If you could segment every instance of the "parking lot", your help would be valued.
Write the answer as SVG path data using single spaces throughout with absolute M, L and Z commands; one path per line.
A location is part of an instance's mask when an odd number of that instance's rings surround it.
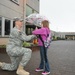
M 51 71 L 50 75 L 75 75 L 75 41 L 68 41 L 70 40 L 66 41 L 61 41 L 63 40 L 59 41 L 53 41 L 51 44 L 51 46 L 48 51 L 48 57 L 50 65 Z M 30 75 L 41 75 L 41 72 L 35 72 L 35 68 L 37 68 L 40 62 L 40 57 L 39 50 L 35 51 L 33 51 L 31 59 L 27 65 L 26 64 L 25 70 L 29 71 L 30 73 Z M 5 53 L 0 53 L 0 61 L 9 62 L 10 62 L 10 60 L 9 56 Z M 16 75 L 16 71 L 11 72 L 7 71 L 4 71 L 0 69 L 0 75 Z

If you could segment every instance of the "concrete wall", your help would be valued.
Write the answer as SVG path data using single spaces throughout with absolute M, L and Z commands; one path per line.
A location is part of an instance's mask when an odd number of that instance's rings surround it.
M 35 11 L 39 12 L 39 1 L 37 0 L 20 0 L 19 5 L 18 5 L 13 2 L 9 0 L 0 0 L 0 16 L 6 17 L 10 19 L 14 19 L 12 18 L 16 16 L 17 17 L 21 17 L 22 16 L 23 18 L 23 13 L 24 11 L 24 16 L 26 16 L 26 2 L 27 4 L 27 5 L 34 9 Z M 23 3 L 24 3 L 24 7 L 23 8 Z M 24 1 L 24 2 L 23 2 L 23 1 Z
M 23 16 L 23 0 L 21 0 L 20 1 L 19 5 L 18 5 L 13 2 L 9 0 L 0 0 L 0 16 L 5 16 L 3 17 L 11 18 L 11 19 L 16 16 L 16 17 L 20 17 Z M 27 0 L 24 0 L 25 1 Z M 24 10 L 25 12 L 25 9 Z
M 27 5 L 28 5 L 35 10 L 35 8 L 38 13 L 39 11 L 39 2 L 40 4 L 39 0 L 28 0 L 26 1 Z
M 6 45 L 8 42 L 8 38 L 0 38 L 0 45 Z

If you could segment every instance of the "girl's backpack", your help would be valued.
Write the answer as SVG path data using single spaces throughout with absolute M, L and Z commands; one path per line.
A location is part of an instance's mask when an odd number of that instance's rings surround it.
M 46 40 L 42 40 L 42 38 L 40 34 L 39 37 L 42 42 L 44 47 L 47 48 L 49 47 L 52 40 L 51 39 L 51 33 L 50 33 L 48 34 L 47 35 L 47 36 Z
M 47 38 L 48 39 L 44 40 L 44 46 L 48 48 L 50 46 L 51 40 L 51 33 L 47 34 Z

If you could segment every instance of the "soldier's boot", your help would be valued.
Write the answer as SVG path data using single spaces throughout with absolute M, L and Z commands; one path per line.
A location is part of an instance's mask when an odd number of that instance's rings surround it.
M 2 61 L 1 63 L 0 61 L 0 67 L 4 66 L 3 65 Z
M 24 67 L 20 65 L 19 66 L 16 73 L 19 75 L 29 75 L 29 72 L 28 72 L 23 69 Z

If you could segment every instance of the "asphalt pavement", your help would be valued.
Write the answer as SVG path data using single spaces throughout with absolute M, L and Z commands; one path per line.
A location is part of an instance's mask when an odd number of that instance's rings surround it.
M 48 57 L 50 65 L 51 71 L 50 75 L 75 75 L 75 41 L 68 41 L 70 40 L 66 41 L 61 41 L 63 40 L 59 41 L 54 41 L 52 42 L 50 47 L 48 51 Z M 39 50 L 35 51 L 33 51 L 32 56 L 30 60 L 26 66 L 25 69 L 26 70 L 30 72 L 30 75 L 42 75 L 41 72 L 35 72 L 35 67 L 36 69 L 39 65 L 40 61 L 40 57 Z M 9 56 L 5 53 L 0 53 L 0 61 L 9 63 L 10 61 L 10 60 Z M 16 71 L 8 72 L 10 71 L 4 71 L 0 69 L 0 75 L 16 75 Z

